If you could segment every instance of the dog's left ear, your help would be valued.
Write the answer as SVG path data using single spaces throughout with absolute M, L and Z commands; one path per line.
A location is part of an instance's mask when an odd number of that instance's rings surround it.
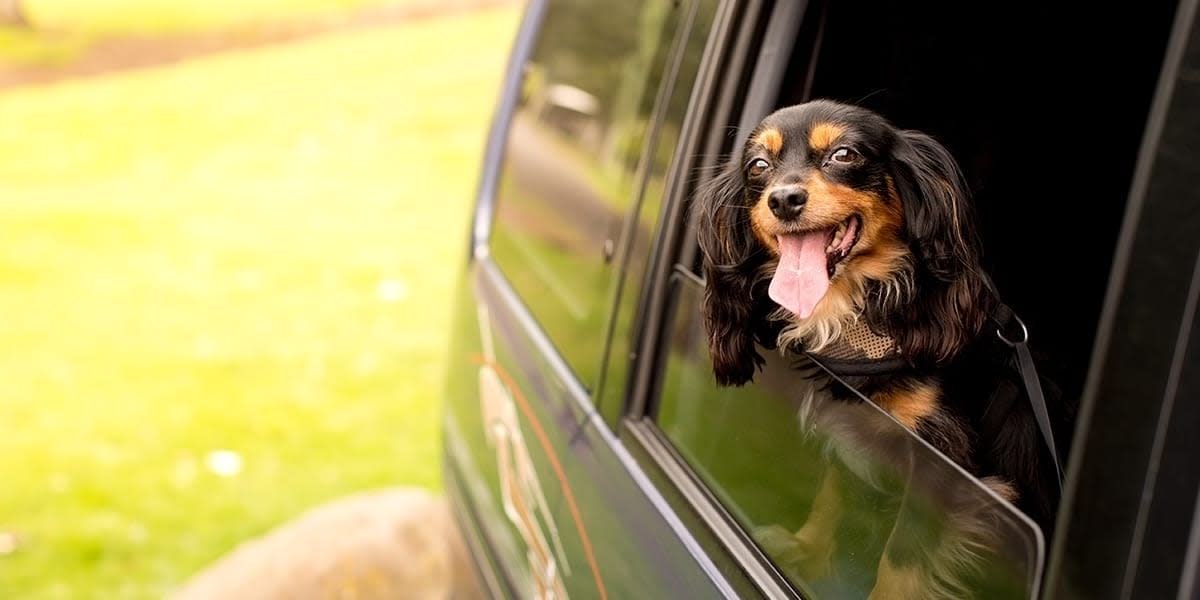
M 895 177 L 903 208 L 907 241 L 916 258 L 914 300 L 899 317 L 909 325 L 892 329 L 901 348 L 914 358 L 943 362 L 953 357 L 976 336 L 987 315 L 987 290 L 980 262 L 980 253 L 974 213 L 963 176 L 951 154 L 934 139 L 920 132 L 902 130 L 895 155 L 898 161 Z

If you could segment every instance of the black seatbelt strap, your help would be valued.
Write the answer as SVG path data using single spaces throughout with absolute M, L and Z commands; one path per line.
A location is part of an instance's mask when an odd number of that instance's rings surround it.
M 1032 356 L 1028 347 L 1029 334 L 1025 325 L 1010 308 L 1002 303 L 997 302 L 992 318 L 997 326 L 996 335 L 1005 344 L 1013 349 L 1017 356 L 1017 365 L 1039 429 L 1053 461 L 1059 485 L 1060 493 L 1063 480 L 1062 457 L 1057 448 L 1043 391 Z M 1020 329 L 1020 339 L 1010 339 L 1004 334 L 1014 322 Z

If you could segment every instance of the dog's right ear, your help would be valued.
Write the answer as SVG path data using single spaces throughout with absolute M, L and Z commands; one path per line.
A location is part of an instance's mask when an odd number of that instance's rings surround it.
M 748 200 L 738 162 L 734 159 L 720 174 L 700 189 L 694 206 L 698 214 L 698 236 L 702 254 L 706 288 L 702 306 L 703 319 L 708 336 L 709 352 L 716 381 L 721 386 L 738 386 L 750 381 L 764 361 L 754 347 L 758 298 L 755 290 L 761 259 L 759 245 L 750 228 Z

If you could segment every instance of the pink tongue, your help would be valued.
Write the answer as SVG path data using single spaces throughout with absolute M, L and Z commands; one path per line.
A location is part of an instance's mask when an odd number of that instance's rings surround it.
M 802 319 L 808 318 L 829 287 L 829 281 L 825 248 L 828 237 L 828 231 L 816 231 L 803 234 L 778 236 L 779 247 L 781 255 L 778 266 L 769 287 L 769 297 L 781 306 Z

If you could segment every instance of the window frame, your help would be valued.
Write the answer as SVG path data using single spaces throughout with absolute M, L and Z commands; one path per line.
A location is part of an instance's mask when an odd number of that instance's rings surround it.
M 1058 596 L 1091 591 L 1072 587 L 1072 577 L 1083 573 L 1098 586 L 1114 573 L 1121 573 L 1121 589 L 1111 591 L 1123 598 L 1161 597 L 1164 591 L 1195 594 L 1200 552 L 1200 494 L 1194 486 L 1197 442 L 1192 428 L 1173 420 L 1172 410 L 1197 414 L 1195 397 L 1185 406 L 1200 369 L 1188 360 L 1197 357 L 1195 335 L 1200 332 L 1195 298 L 1200 287 L 1200 242 L 1195 233 L 1200 172 L 1194 158 L 1180 161 L 1182 149 L 1197 147 L 1197 129 L 1196 86 L 1182 87 L 1187 69 L 1194 70 L 1200 41 L 1200 1 L 1179 1 L 1143 135 L 1116 250 L 1072 445 L 1057 528 L 1052 538 L 1043 590 Z M 1098 536 L 1098 523 L 1131 523 L 1135 527 L 1128 537 L 1114 535 L 1110 525 Z M 1174 279 L 1169 287 L 1161 280 L 1145 281 L 1157 273 Z M 1173 572 L 1167 561 L 1154 561 L 1155 554 L 1169 558 L 1181 569 Z M 1172 522 L 1191 517 L 1190 528 Z M 1121 405 L 1138 407 L 1131 411 L 1113 410 Z M 1176 476 L 1190 472 L 1191 482 Z M 1191 197 L 1173 192 L 1191 190 Z M 1191 245 L 1180 248 L 1180 239 Z M 1122 326 L 1137 321 L 1138 327 Z

